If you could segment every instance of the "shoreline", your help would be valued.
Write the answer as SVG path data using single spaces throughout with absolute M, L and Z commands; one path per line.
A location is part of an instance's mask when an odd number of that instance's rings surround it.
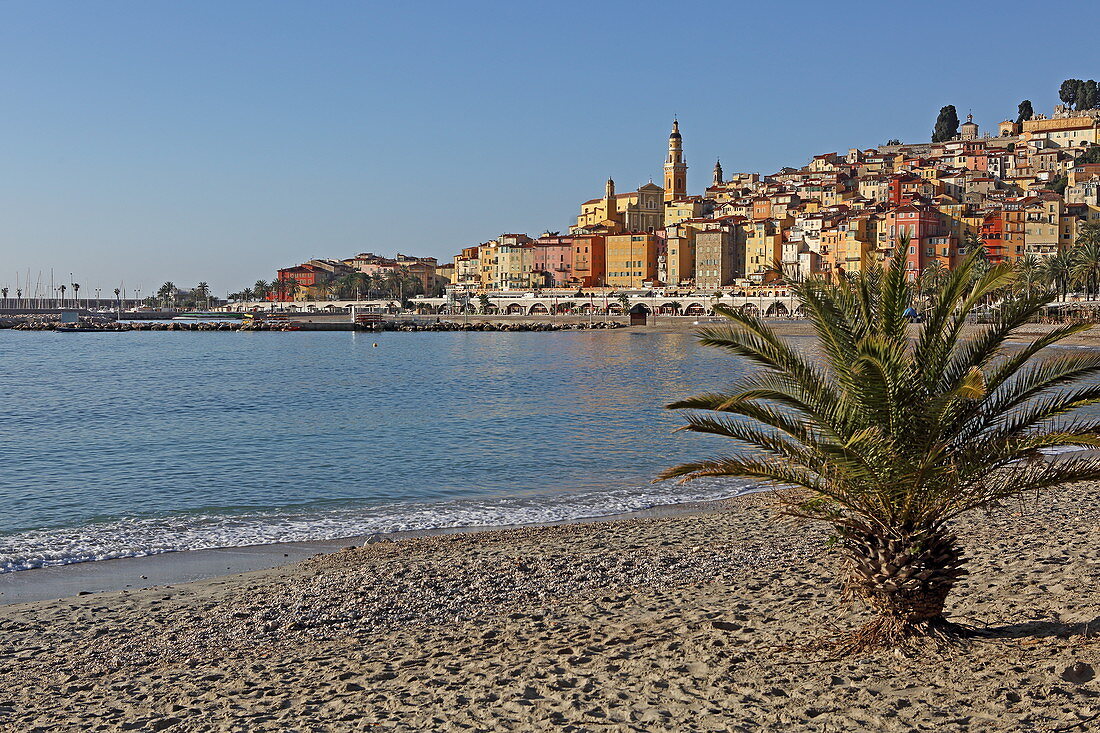
M 9 692 L 0 705 L 0 727 L 26 731 L 143 729 L 176 731 L 529 730 L 710 731 L 935 730 L 939 732 L 1087 730 L 1100 696 L 1100 600 L 1092 590 L 1100 580 L 1100 548 L 1094 540 L 1100 507 L 1100 482 L 1065 487 L 956 522 L 971 570 L 948 599 L 948 617 L 985 628 L 988 636 L 971 644 L 902 657 L 886 653 L 837 660 L 807 652 L 806 642 L 859 625 L 868 613 L 843 601 L 826 527 L 774 519 L 766 492 L 730 499 L 718 511 L 410 538 L 343 550 L 278 568 L 184 584 L 0 607 L 0 682 Z
M 672 516 L 719 511 L 730 500 L 765 490 L 752 488 L 730 496 L 702 501 L 688 501 L 657 505 L 627 512 L 530 523 L 427 528 L 323 539 L 157 552 L 139 556 L 80 561 L 44 567 L 0 573 L 0 606 L 54 600 L 121 591 L 144 590 L 156 587 L 227 577 L 291 565 L 309 558 L 377 542 L 398 541 L 416 538 L 487 532 Z

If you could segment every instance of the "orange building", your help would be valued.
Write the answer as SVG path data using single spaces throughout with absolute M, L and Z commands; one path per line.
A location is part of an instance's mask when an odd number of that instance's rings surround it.
M 572 279 L 581 287 L 594 287 L 603 285 L 606 274 L 605 264 L 606 244 L 606 236 L 601 234 L 583 234 L 572 236 L 573 255 L 572 268 Z
M 659 239 L 654 233 L 633 232 L 606 236 L 606 285 L 618 288 L 639 289 L 645 287 L 645 283 L 655 281 L 657 277 Z

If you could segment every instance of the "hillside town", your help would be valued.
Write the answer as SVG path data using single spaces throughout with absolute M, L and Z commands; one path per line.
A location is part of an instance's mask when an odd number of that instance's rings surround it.
M 903 144 L 896 140 L 878 147 L 817 154 L 802 168 L 784 168 L 772 174 L 726 173 L 716 160 L 702 193 L 690 193 L 684 137 L 674 119 L 663 165 L 663 187 L 651 181 L 624 193 L 609 178 L 602 196 L 584 201 L 567 233 L 548 231 L 536 237 L 514 232 L 462 248 L 448 264 L 429 257 L 384 257 L 367 253 L 341 260 L 314 260 L 280 270 L 267 299 L 284 301 L 366 297 L 372 292 L 403 299 L 413 295 L 469 300 L 476 294 L 551 290 L 621 292 L 649 291 L 748 295 L 781 279 L 843 275 L 891 257 L 901 237 L 908 236 L 907 270 L 911 278 L 949 270 L 977 246 L 983 246 L 989 262 L 1037 263 L 1069 250 L 1100 223 L 1100 109 L 1057 105 L 1049 115 L 1032 113 L 1030 102 L 1020 105 L 1019 119 L 1002 121 L 985 133 L 970 114 L 961 125 L 953 107 L 943 108 L 931 143 Z

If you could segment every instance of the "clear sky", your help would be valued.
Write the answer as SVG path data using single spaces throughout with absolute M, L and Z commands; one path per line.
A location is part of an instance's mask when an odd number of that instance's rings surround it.
M 1029 2 L 900 3 L 824 2 L 383 2 L 81 0 L 0 4 L 0 286 L 54 268 L 60 283 L 71 271 L 84 290 L 125 285 L 148 293 L 166 279 L 186 287 L 204 279 L 221 295 L 310 257 L 345 257 L 361 251 L 450 256 L 458 249 L 506 233 L 567 229 L 580 201 L 600 195 L 609 174 L 622 192 L 659 177 L 671 117 L 680 118 L 692 192 L 701 192 L 719 155 L 727 174 L 804 164 L 813 154 L 881 144 L 888 139 L 927 140 L 940 106 L 951 103 L 989 129 L 1029 97 L 1038 111 L 1050 112 L 1062 78 L 1100 78 L 1100 61 L 1090 3 L 1069 3 L 1055 12 Z

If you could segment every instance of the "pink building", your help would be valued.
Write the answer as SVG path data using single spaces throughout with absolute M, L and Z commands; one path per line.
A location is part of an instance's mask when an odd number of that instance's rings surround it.
M 533 273 L 541 273 L 544 287 L 562 287 L 568 284 L 573 277 L 573 237 L 545 234 L 533 242 Z

